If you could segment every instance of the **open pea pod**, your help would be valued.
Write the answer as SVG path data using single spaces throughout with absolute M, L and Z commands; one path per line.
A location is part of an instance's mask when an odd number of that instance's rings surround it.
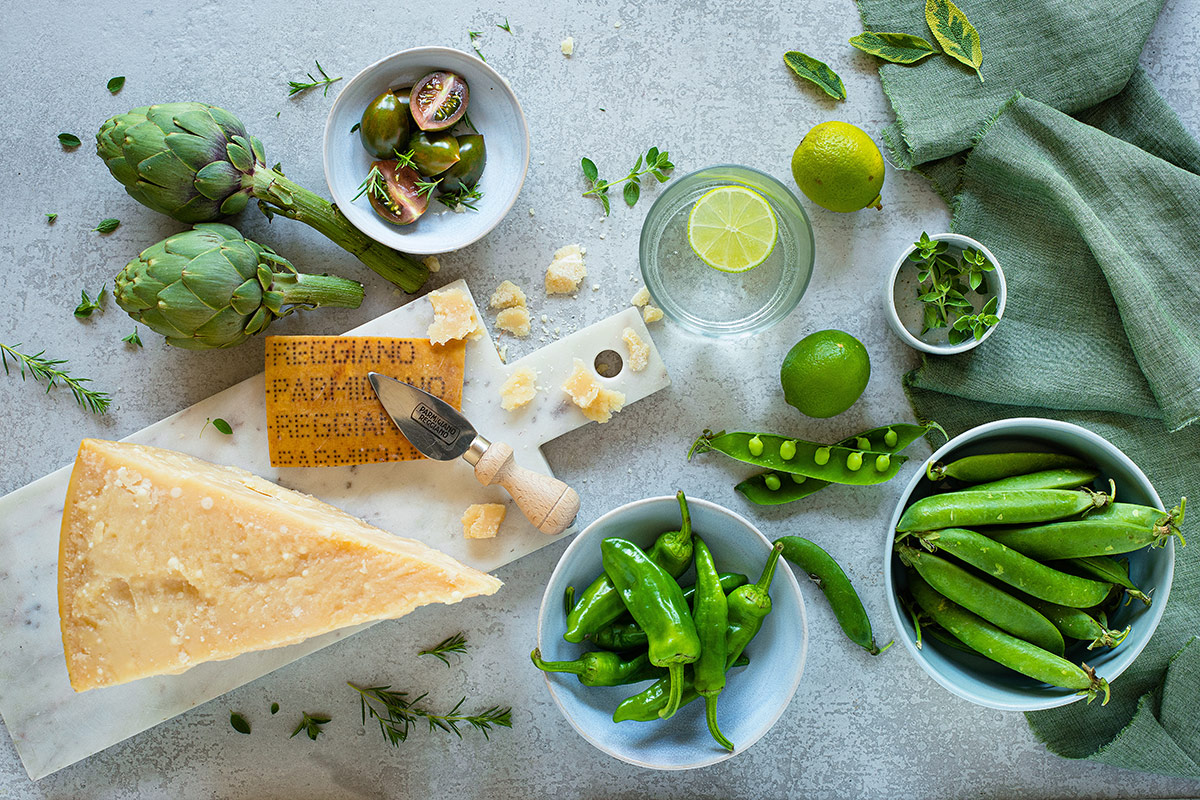
M 707 430 L 694 443 L 688 455 L 689 461 L 693 454 L 715 450 L 735 459 L 781 473 L 830 482 L 853 485 L 871 485 L 885 482 L 895 476 L 907 457 L 853 447 L 816 443 L 773 434 L 744 432 L 721 432 L 715 434 Z
M 829 486 L 831 482 L 799 475 L 775 476 L 776 480 L 768 484 L 768 477 L 776 474 L 772 470 L 749 477 L 734 487 L 753 503 L 761 505 L 776 505 L 797 501 Z M 873 428 L 837 442 L 836 447 L 856 447 L 861 439 L 865 439 L 869 446 L 866 453 L 893 455 L 905 449 L 919 439 L 934 430 L 946 433 L 935 421 L 923 424 L 901 423 Z M 874 459 L 864 457 L 864 462 L 873 466 L 878 456 Z M 771 487 L 774 482 L 776 489 Z

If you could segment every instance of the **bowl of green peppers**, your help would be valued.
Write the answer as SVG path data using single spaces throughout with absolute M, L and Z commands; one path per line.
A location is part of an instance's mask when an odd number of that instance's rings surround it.
M 678 770 L 708 766 L 738 754 L 759 740 L 784 713 L 799 684 L 806 656 L 807 628 L 804 602 L 793 572 L 780 564 L 779 550 L 744 517 L 709 501 L 684 497 L 680 494 L 635 501 L 607 513 L 589 525 L 566 549 L 548 582 L 539 613 L 537 643 L 530 669 L 541 668 L 551 697 L 570 725 L 587 741 L 610 756 L 644 768 Z

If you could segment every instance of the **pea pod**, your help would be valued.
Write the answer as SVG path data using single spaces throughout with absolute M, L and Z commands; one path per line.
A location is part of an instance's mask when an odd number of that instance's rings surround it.
M 891 641 L 881 649 L 875 642 L 870 622 L 862 602 L 842 568 L 828 553 L 811 541 L 797 536 L 785 536 L 776 540 L 775 545 L 782 545 L 782 556 L 806 573 L 824 593 L 839 624 L 849 639 L 872 655 L 878 655 L 891 646 Z
M 857 444 L 859 439 L 866 439 L 870 447 L 862 449 L 879 455 L 870 460 L 877 469 L 880 456 L 885 459 L 881 472 L 886 470 L 891 462 L 891 456 L 905 449 L 923 436 L 935 430 L 945 433 L 935 421 L 922 425 L 902 423 L 874 428 L 837 442 L 835 446 L 848 447 Z M 803 482 L 787 479 L 781 480 L 778 487 L 772 488 L 768 482 L 769 477 L 777 477 L 771 472 L 765 472 L 748 478 L 734 487 L 752 502 L 759 505 L 776 505 L 797 501 L 831 485 L 829 481 L 796 476 Z M 780 455 L 789 462 L 795 458 L 796 447 L 791 439 L 780 445 Z
M 1112 496 L 1084 488 L 1074 490 L 1051 489 L 977 492 L 961 491 L 928 496 L 916 501 L 904 511 L 897 526 L 897 531 L 926 531 L 944 528 L 1007 525 L 1052 521 L 1081 515 L 1104 508 L 1111 503 Z
M 1053 622 L 1029 604 L 952 562 L 899 543 L 896 551 L 902 563 L 912 568 L 936 591 L 1005 631 L 1057 655 L 1063 655 L 1065 648 L 1063 636 Z
M 999 529 L 994 532 L 994 538 L 1010 547 L 1039 560 L 1051 560 L 1131 552 L 1147 546 L 1161 547 L 1174 535 L 1185 545 L 1180 527 L 1187 502 L 1184 497 L 1178 506 L 1167 513 L 1151 507 L 1116 502 L 1109 508 L 1083 519 L 1041 525 Z
M 535 666 L 542 671 L 575 674 L 581 684 L 591 687 L 623 685 L 657 679 L 663 676 L 665 670 L 650 663 L 648 653 L 642 653 L 630 659 L 624 659 L 617 653 L 605 651 L 595 651 L 586 653 L 574 661 L 544 661 L 539 647 L 531 651 L 531 659 Z
M 660 719 L 660 712 L 667 704 L 670 690 L 668 679 L 661 678 L 652 685 L 638 694 L 625 699 L 617 707 L 613 715 L 613 722 L 632 721 L 652 721 Z M 686 669 L 683 684 L 683 690 L 679 707 L 685 706 L 696 700 L 699 696 L 694 687 L 692 671 Z M 750 659 L 742 654 L 734 662 L 731 668 L 740 668 L 750 664 Z
M 647 638 L 645 633 L 636 622 L 622 622 L 618 620 L 600 629 L 589 637 L 589 641 L 596 646 L 606 650 L 619 651 L 646 646 Z M 720 573 L 718 577 L 722 591 L 727 593 L 747 583 L 747 576 L 737 573 Z M 683 589 L 685 601 L 691 602 L 695 592 L 695 585 Z
M 997 627 L 939 594 L 911 569 L 908 573 L 910 590 L 919 605 L 933 620 L 975 651 L 1019 673 L 1054 686 L 1076 690 L 1087 697 L 1089 703 L 1102 693 L 1106 705 L 1111 695 L 1107 680 L 1097 676 L 1091 668 L 1074 664 L 1035 645 L 1006 633 Z
M 1034 452 L 992 453 L 962 457 L 948 464 L 931 461 L 926 470 L 927 477 L 934 482 L 950 477 L 967 483 L 982 483 L 1044 470 L 1068 468 L 1086 468 L 1089 464 L 1076 457 L 1058 453 Z
M 1129 596 L 1140 600 L 1147 606 L 1152 605 L 1152 598 L 1137 587 L 1130 579 L 1128 568 L 1128 558 L 1120 562 L 1113 558 L 1104 556 L 1090 556 L 1069 559 L 1049 564 L 1056 568 L 1109 582 L 1122 587 Z
M 1072 489 L 1091 485 L 1100 475 L 1099 470 L 1083 467 L 1051 469 L 1013 476 L 967 487 L 969 491 L 1041 489 Z
M 870 468 L 854 469 L 847 466 L 849 455 L 856 454 L 862 458 L 862 451 L 849 447 L 824 445 L 773 434 L 744 432 L 716 433 L 707 430 L 694 443 L 688 455 L 689 460 L 695 454 L 715 450 L 737 460 L 775 471 L 836 483 L 855 485 L 872 485 L 884 482 L 895 476 L 907 457 L 896 455 L 891 457 L 884 470 L 877 469 L 873 458 Z M 785 461 L 780 454 L 780 446 L 786 442 L 794 443 L 797 452 L 793 458 Z M 757 456 L 751 451 L 750 442 L 757 438 L 764 448 Z
M 1061 632 L 1062 636 L 1089 642 L 1087 649 L 1092 650 L 1098 647 L 1115 647 L 1123 641 L 1131 631 L 1132 626 L 1128 626 L 1124 631 L 1111 630 L 1106 627 L 1106 618 L 1103 623 L 1086 610 L 1058 605 L 1030 597 L 1028 602 L 1050 620 Z
M 1111 584 L 1080 577 L 1053 569 L 976 532 L 958 528 L 949 528 L 938 531 L 914 534 L 929 551 L 943 550 L 998 580 L 1040 599 L 1071 607 L 1088 608 L 1101 604 L 1109 593 Z

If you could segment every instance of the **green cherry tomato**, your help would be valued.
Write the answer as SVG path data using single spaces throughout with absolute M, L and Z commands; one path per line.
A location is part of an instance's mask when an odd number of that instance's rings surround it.
M 408 148 L 413 152 L 412 161 L 422 176 L 433 176 L 443 172 L 455 165 L 460 159 L 460 150 L 458 140 L 452 134 L 421 131 L 416 131 L 408 141 Z
M 412 118 L 409 112 L 409 88 L 385 91 L 373 100 L 363 112 L 359 129 L 360 140 L 364 148 L 373 156 L 380 159 L 391 159 L 395 157 L 394 149 L 403 148 L 409 137 Z
M 781 481 L 777 475 L 771 474 L 764 477 L 764 482 L 767 488 L 772 491 L 776 491 L 780 489 L 781 485 Z
M 852 471 L 857 471 L 862 467 L 863 461 L 863 456 L 861 452 L 852 452 L 847 456 L 846 463 L 847 468 Z
M 483 136 L 478 134 L 457 135 L 459 160 L 443 174 L 439 190 L 451 192 L 465 188 L 474 188 L 482 175 L 486 164 L 486 150 Z
M 781 443 L 779 449 L 780 456 L 784 461 L 789 461 L 795 457 L 796 453 L 796 442 L 789 440 Z
M 886 471 L 890 467 L 891 461 L 891 457 L 887 454 L 881 454 L 875 458 L 875 469 L 880 472 Z
M 818 465 L 824 466 L 829 462 L 831 453 L 830 447 L 820 447 L 814 454 L 814 462 Z
M 762 455 L 764 447 L 761 437 L 755 436 L 748 441 L 748 449 L 751 455 L 756 456 Z

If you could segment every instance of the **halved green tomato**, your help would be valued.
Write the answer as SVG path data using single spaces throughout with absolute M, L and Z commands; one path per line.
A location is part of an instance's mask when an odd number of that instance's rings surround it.
M 360 123 L 359 131 L 361 144 L 372 156 L 382 159 L 394 158 L 396 149 L 402 147 L 409 138 L 412 119 L 409 110 L 409 101 L 410 89 L 390 89 L 374 99 L 364 111 Z
M 387 197 L 380 197 L 375 193 L 369 191 L 368 196 L 373 207 L 379 215 L 390 222 L 400 225 L 411 224 L 427 211 L 429 200 L 427 194 L 421 193 L 416 185 L 422 178 L 414 168 L 399 165 L 395 160 L 373 162 L 372 167 L 378 169 L 384 178 L 384 193 Z
M 445 192 L 452 192 L 464 188 L 473 188 L 480 179 L 486 164 L 486 152 L 483 135 L 477 134 L 466 134 L 457 137 L 459 160 L 441 176 L 440 189 Z
M 417 130 L 408 141 L 408 147 L 413 153 L 412 159 L 418 171 L 425 176 L 432 176 L 443 172 L 460 162 L 460 144 L 458 138 L 448 133 L 428 132 Z
M 459 121 L 465 113 L 469 102 L 469 89 L 467 83 L 457 74 L 446 71 L 435 71 L 421 78 L 412 88 L 410 95 L 410 105 L 411 115 L 420 129 L 428 131 L 445 130 Z

